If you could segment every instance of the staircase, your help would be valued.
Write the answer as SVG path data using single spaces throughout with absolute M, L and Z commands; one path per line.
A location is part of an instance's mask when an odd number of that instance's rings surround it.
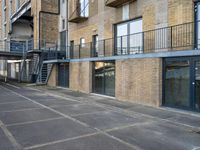
M 42 84 L 47 84 L 48 80 L 52 70 L 53 65 L 51 64 L 42 63 L 42 65 L 38 76 L 37 83 Z

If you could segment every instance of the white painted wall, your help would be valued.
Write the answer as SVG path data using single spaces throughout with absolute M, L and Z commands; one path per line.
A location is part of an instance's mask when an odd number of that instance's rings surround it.
M 20 40 L 32 38 L 30 37 L 33 35 L 33 31 L 29 24 L 29 22 L 24 20 L 21 20 L 16 22 L 13 24 L 13 26 L 12 39 Z
M 66 30 L 67 16 L 67 0 L 60 0 L 60 9 L 59 24 L 59 32 L 63 32 L 61 31 Z M 62 20 L 65 19 L 65 29 L 62 28 Z

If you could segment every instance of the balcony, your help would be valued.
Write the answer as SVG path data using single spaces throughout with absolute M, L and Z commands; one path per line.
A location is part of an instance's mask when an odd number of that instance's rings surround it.
M 195 34 L 194 23 L 184 23 L 186 24 L 181 24 L 179 25 L 162 28 L 157 29 L 129 35 L 117 37 L 115 38 L 106 39 L 98 41 L 96 45 L 95 46 L 92 42 L 88 43 L 85 43 L 84 46 L 76 45 L 70 48 L 70 58 L 73 59 L 91 58 L 98 57 L 109 57 L 113 56 L 134 55 L 152 53 L 169 52 L 189 50 L 200 49 L 200 37 L 196 37 Z
M 76 4 L 76 8 L 71 14 L 69 18 L 69 22 L 76 23 L 78 23 L 83 22 L 87 20 L 89 15 L 89 2 L 87 3 L 83 5 L 84 4 L 78 3 Z
M 109 7 L 119 7 L 126 3 L 131 2 L 136 0 L 106 0 L 105 5 Z

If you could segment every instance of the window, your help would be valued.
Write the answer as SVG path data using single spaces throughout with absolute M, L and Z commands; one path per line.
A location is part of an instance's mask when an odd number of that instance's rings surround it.
M 123 12 L 122 15 L 123 13 L 122 18 L 124 20 L 128 20 L 129 18 L 129 4 L 125 5 L 124 5 L 122 9 Z
M 16 63 L 15 66 L 16 73 L 19 73 L 20 69 L 19 67 L 19 63 Z
M 89 0 L 80 0 L 80 16 L 83 17 L 88 17 L 89 15 Z
M 116 25 L 115 32 L 115 43 L 116 54 L 121 55 L 132 54 L 141 53 L 143 49 L 143 35 L 142 30 L 143 32 L 142 25 L 142 19 L 136 19 L 138 20 L 134 20 L 123 23 Z
M 80 38 L 80 44 L 81 48 L 85 47 L 85 39 L 84 38 Z
M 4 38 L 6 38 L 7 26 L 8 25 L 4 24 Z
M 64 31 L 65 27 L 65 19 L 63 19 L 62 22 L 62 28 Z
M 61 50 L 64 50 L 62 51 L 66 50 L 66 31 L 64 31 L 60 33 L 60 42 Z

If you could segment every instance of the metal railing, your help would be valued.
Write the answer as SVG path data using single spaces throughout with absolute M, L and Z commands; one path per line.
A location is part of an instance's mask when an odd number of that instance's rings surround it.
M 44 51 L 48 53 L 48 60 L 57 59 L 76 59 L 96 57 L 120 56 L 123 55 L 134 55 L 148 53 L 152 53 L 172 51 L 185 50 L 200 49 L 200 36 L 194 26 L 200 26 L 200 22 L 191 22 L 188 23 L 152 30 L 123 36 L 101 40 L 97 42 L 93 43 L 94 42 L 85 43 L 81 45 L 67 46 L 61 46 L 56 43 L 58 42 L 50 42 L 43 40 L 38 40 L 32 39 L 24 42 L 8 41 L 9 42 L 1 41 L 0 44 L 0 51 L 7 51 L 16 52 L 23 53 L 30 50 L 36 50 Z
M 98 41 L 96 45 L 95 46 L 93 42 L 83 44 L 82 46 L 78 45 L 76 45 L 70 48 L 72 52 L 71 53 L 71 59 L 75 59 L 95 57 L 119 56 L 122 55 L 131 55 L 149 53 L 153 53 L 170 51 L 187 50 L 191 50 L 195 48 L 198 49 L 200 48 L 200 36 L 199 38 L 195 29 L 195 25 L 200 26 L 199 22 L 195 23 L 191 22 L 189 23 L 181 24 L 179 25 L 162 28 L 157 29 L 138 33 L 122 36 Z

